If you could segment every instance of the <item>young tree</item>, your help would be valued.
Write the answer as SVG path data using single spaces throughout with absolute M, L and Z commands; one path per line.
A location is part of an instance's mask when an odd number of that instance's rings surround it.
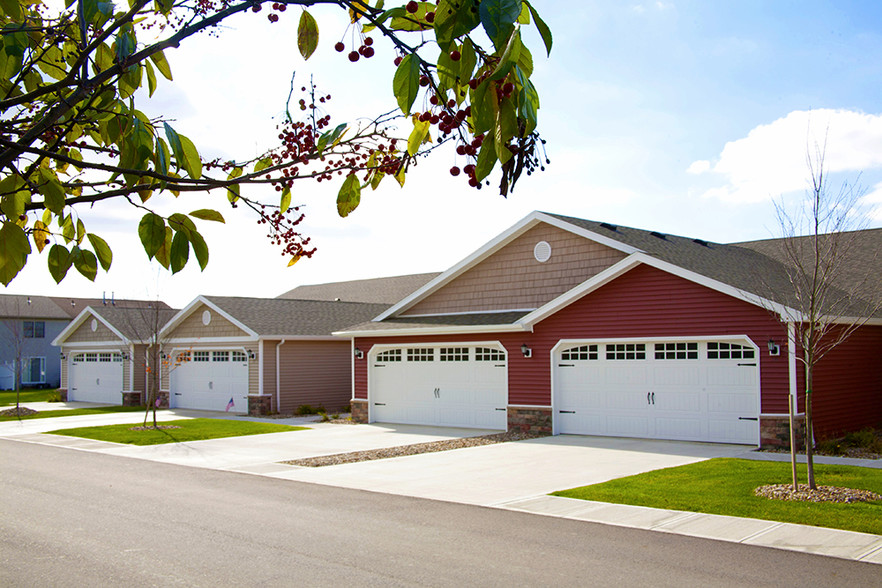
M 796 358 L 803 365 L 805 380 L 805 445 L 808 485 L 813 490 L 817 489 L 813 465 L 813 442 L 814 436 L 812 406 L 815 368 L 822 359 L 882 309 L 882 286 L 879 276 L 863 265 L 857 268 L 856 255 L 879 255 L 878 251 L 866 251 L 860 242 L 861 230 L 866 227 L 866 217 L 859 213 L 860 200 L 866 191 L 855 183 L 843 182 L 838 191 L 830 191 L 824 161 L 826 144 L 816 144 L 807 154 L 810 184 L 806 199 L 798 210 L 790 212 L 781 201 L 776 203 L 776 212 L 782 236 L 776 251 L 766 251 L 782 263 L 789 287 L 787 306 L 792 311 L 775 314 L 790 329 L 790 345 L 796 345 Z
M 0 222 L 0 283 L 9 284 L 34 254 L 46 251 L 49 272 L 58 283 L 72 267 L 91 280 L 112 264 L 110 244 L 87 228 L 83 209 L 105 200 L 123 200 L 144 211 L 137 230 L 146 254 L 174 273 L 187 265 L 191 250 L 203 270 L 209 260 L 208 248 L 194 221 L 225 222 L 218 210 L 201 209 L 161 216 L 150 207 L 160 195 L 218 191 L 225 194 L 231 205 L 251 208 L 269 228 L 271 238 L 293 262 L 313 254 L 309 239 L 296 229 L 303 216 L 290 200 L 294 180 L 342 180 L 337 197 L 337 212 L 344 217 L 358 206 L 362 190 L 392 176 L 401 185 L 416 158 L 449 141 L 468 164 L 450 170 L 478 189 L 495 167 L 501 170 L 500 191 L 505 196 L 525 171 L 544 166 L 545 156 L 537 131 L 538 92 L 532 83 L 533 59 L 521 36 L 522 27 L 535 24 L 547 52 L 552 48 L 552 34 L 529 0 L 440 0 L 436 3 L 410 1 L 388 9 L 365 0 L 199 0 L 130 0 L 126 6 L 95 0 L 68 0 L 63 8 L 37 0 L 1 0 L 0 5 Z M 237 13 L 267 11 L 271 27 L 289 7 L 300 9 L 296 32 L 297 48 L 304 59 L 311 57 L 319 42 L 319 25 L 308 9 L 323 4 L 347 10 L 358 46 L 335 45 L 351 61 L 373 57 L 375 39 L 392 44 L 397 52 L 391 86 L 398 110 L 365 118 L 369 122 L 332 124 L 324 109 L 326 99 L 311 82 L 293 113 L 289 102 L 277 145 L 258 156 L 240 160 L 204 161 L 193 141 L 173 127 L 169 117 L 148 118 L 136 105 L 142 87 L 152 96 L 159 76 L 172 80 L 172 70 L 165 51 L 200 33 L 217 31 L 224 21 Z M 273 185 L 277 196 L 269 203 L 247 193 L 246 186 Z M 395 123 L 407 123 L 400 136 Z
M 3 356 L 11 358 L 13 378 L 13 388 L 16 392 L 16 413 L 20 413 L 20 395 L 22 378 L 24 373 L 24 360 L 28 341 L 25 335 L 24 325 L 22 317 L 26 316 L 19 296 L 12 296 L 0 298 L 0 316 L 4 317 L 0 323 L 0 342 L 6 350 Z

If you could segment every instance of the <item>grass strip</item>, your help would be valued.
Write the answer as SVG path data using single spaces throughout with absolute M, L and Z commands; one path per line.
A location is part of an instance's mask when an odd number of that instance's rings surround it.
M 0 422 L 19 420 L 25 420 L 47 418 L 113 413 L 124 412 L 144 412 L 144 407 L 138 406 L 103 406 L 97 407 L 71 409 L 64 409 L 44 411 L 40 411 L 35 414 L 17 416 L 15 415 L 0 416 Z
M 20 403 L 33 402 L 44 402 L 49 401 L 50 397 L 57 397 L 57 390 L 53 389 L 22 389 L 20 392 Z M 17 392 L 13 391 L 0 391 L 0 407 L 5 406 L 14 406 L 16 403 Z
M 587 500 L 761 519 L 840 529 L 882 535 L 882 501 L 850 503 L 816 503 L 772 500 L 754 495 L 754 488 L 769 484 L 790 483 L 791 477 L 790 462 L 769 462 L 730 458 L 719 458 L 683 466 L 658 470 L 588 486 L 555 492 L 553 495 Z M 882 494 L 882 470 L 851 466 L 815 464 L 815 472 L 818 485 L 865 489 Z M 801 484 L 805 482 L 805 467 L 800 465 Z
M 71 436 L 111 442 L 143 446 L 170 443 L 175 443 L 241 436 L 304 430 L 309 428 L 270 423 L 219 419 L 199 418 L 195 419 L 184 419 L 159 422 L 160 426 L 173 426 L 177 428 L 135 430 L 141 423 L 136 423 L 63 429 L 49 432 L 51 434 Z

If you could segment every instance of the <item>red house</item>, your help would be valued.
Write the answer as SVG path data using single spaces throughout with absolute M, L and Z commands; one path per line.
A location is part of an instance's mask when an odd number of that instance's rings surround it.
M 804 377 L 796 346 L 788 343 L 788 324 L 779 318 L 798 316 L 791 306 L 786 273 L 775 257 L 776 240 L 726 245 L 545 213 L 535 212 L 371 321 L 335 334 L 354 338 L 353 416 L 356 420 L 501 429 L 517 428 L 550 432 L 763 445 L 777 445 L 788 439 L 788 400 L 793 395 L 803 413 Z M 815 378 L 814 413 L 817 437 L 882 424 L 882 312 L 875 308 L 862 327 L 817 366 Z M 882 247 L 882 229 L 863 231 L 857 242 L 866 254 L 856 256 L 853 275 L 872 276 L 867 302 L 878 301 L 882 258 L 873 254 Z

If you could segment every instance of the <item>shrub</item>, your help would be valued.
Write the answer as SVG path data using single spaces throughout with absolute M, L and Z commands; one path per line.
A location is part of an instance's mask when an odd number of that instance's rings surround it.
M 301 416 L 316 414 L 317 410 L 310 405 L 306 404 L 298 406 L 295 412 L 296 415 Z
M 61 402 L 62 400 L 60 392 L 56 391 L 51 392 L 47 394 L 46 401 L 49 402 Z

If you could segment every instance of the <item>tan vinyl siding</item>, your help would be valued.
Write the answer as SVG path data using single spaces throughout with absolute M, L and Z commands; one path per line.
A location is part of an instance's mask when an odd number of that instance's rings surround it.
M 626 257 L 624 253 L 544 223 L 531 229 L 439 290 L 406 311 L 403 315 L 421 315 L 537 308 Z M 534 248 L 539 241 L 549 242 L 552 251 L 550 260 L 540 264 L 534 257 Z
M 279 410 L 276 404 L 276 347 L 279 341 L 263 341 L 264 356 L 261 359 L 264 369 L 264 395 L 268 395 L 272 396 L 272 405 L 275 410 Z M 284 345 L 281 347 L 284 349 Z
M 208 308 L 204 305 L 199 305 L 168 336 L 173 339 L 184 338 L 227 337 L 237 337 L 248 336 L 248 334 L 214 310 Z M 211 319 L 209 325 L 203 325 L 202 316 L 205 309 L 211 313 Z
M 73 332 L 65 341 L 66 343 L 85 342 L 99 342 L 116 341 L 121 338 L 100 321 L 94 318 L 87 318 L 84 323 Z M 91 325 L 94 319 L 97 324 L 97 329 L 92 332 Z
M 322 406 L 329 411 L 334 412 L 347 405 L 351 397 L 351 349 L 349 341 L 329 342 L 287 342 L 280 348 L 281 366 L 280 378 L 281 402 L 279 413 L 293 413 L 300 405 Z
M 60 382 L 59 387 L 63 389 L 67 389 L 68 385 L 68 362 L 69 352 L 65 350 L 62 345 L 62 351 L 65 355 L 65 359 L 61 361 L 60 376 Z
M 147 345 L 134 345 L 134 376 L 132 384 L 132 391 L 138 391 L 142 393 L 146 392 L 146 363 Z M 129 383 L 126 379 L 123 386 L 128 388 Z

